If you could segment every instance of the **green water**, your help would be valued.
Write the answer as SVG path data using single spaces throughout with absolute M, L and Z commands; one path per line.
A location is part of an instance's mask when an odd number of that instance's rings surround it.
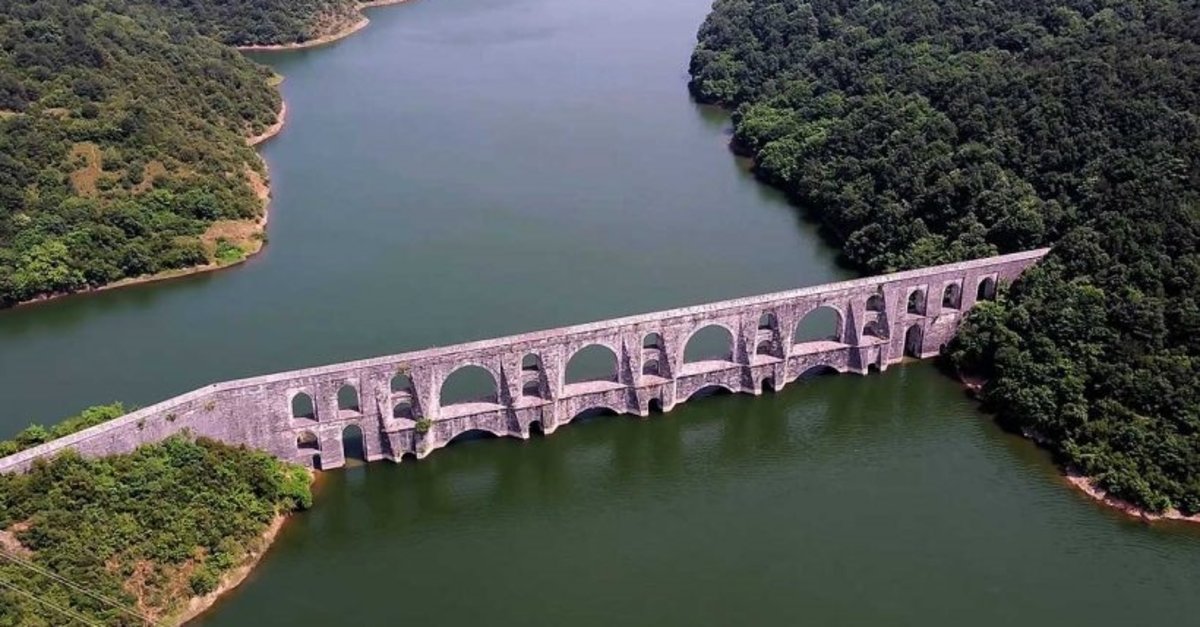
M 231 272 L 65 300 L 0 313 L 0 431 L 9 435 L 31 420 L 50 421 L 89 404 L 116 399 L 142 405 L 218 380 L 825 282 L 850 276 L 833 263 L 833 251 L 777 195 L 755 183 L 726 150 L 728 118 L 688 101 L 686 63 L 709 0 L 419 0 L 372 11 L 370 28 L 329 48 L 259 57 L 285 74 L 290 124 L 264 151 L 272 169 L 275 198 L 266 254 Z M 1176 526 L 1149 527 L 1122 519 L 1066 488 L 1042 454 L 1025 442 L 998 432 L 955 385 L 924 364 L 876 376 L 817 378 L 772 396 L 707 398 L 653 419 L 597 418 L 530 442 L 496 440 L 460 442 L 419 463 L 362 466 L 324 474 L 315 509 L 292 520 L 252 578 L 199 622 L 206 625 L 286 624 L 573 625 L 833 625 L 1192 624 L 1200 614 L 1200 533 Z

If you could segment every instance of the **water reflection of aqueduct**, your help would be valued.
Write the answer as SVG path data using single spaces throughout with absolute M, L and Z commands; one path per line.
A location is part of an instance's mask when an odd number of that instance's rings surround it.
M 531 431 L 551 432 L 581 414 L 599 410 L 642 415 L 668 410 L 693 396 L 714 389 L 761 394 L 821 370 L 864 373 L 896 363 L 906 355 L 921 358 L 937 354 L 954 333 L 965 311 L 994 295 L 998 283 L 1011 281 L 1047 253 L 1040 250 L 1008 255 L 458 345 L 216 384 L 144 409 L 111 422 L 0 460 L 0 471 L 24 468 L 35 458 L 71 447 L 91 456 L 121 452 L 186 429 L 191 433 L 266 450 L 280 457 L 328 469 L 344 465 L 346 436 L 359 433 L 367 460 L 421 457 L 465 434 L 480 431 L 500 436 L 529 437 Z

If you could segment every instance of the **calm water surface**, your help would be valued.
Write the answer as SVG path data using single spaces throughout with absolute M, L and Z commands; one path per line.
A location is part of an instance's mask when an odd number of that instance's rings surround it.
M 685 89 L 687 59 L 709 0 L 421 0 L 371 11 L 370 29 L 325 49 L 258 57 L 284 73 L 290 120 L 283 134 L 264 148 L 275 180 L 270 244 L 265 255 L 228 273 L 65 300 L 0 314 L 0 431 L 9 435 L 31 420 L 49 422 L 89 404 L 111 400 L 147 404 L 213 381 L 847 278 L 814 232 L 778 196 L 755 183 L 726 151 L 727 117 L 691 104 Z M 653 419 L 597 418 L 530 442 L 490 440 L 459 443 L 420 463 L 380 464 L 325 474 L 315 509 L 294 519 L 251 580 L 199 622 L 206 625 L 423 623 L 430 625 L 845 625 L 1188 624 L 1200 615 L 1200 533 L 1128 522 L 1066 489 L 1041 453 L 993 428 L 956 386 L 922 364 L 876 376 L 819 378 L 771 396 L 707 398 Z

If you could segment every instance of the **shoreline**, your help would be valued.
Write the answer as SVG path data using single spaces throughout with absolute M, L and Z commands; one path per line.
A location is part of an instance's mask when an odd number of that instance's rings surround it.
M 289 514 L 278 513 L 259 538 L 259 547 L 249 552 L 244 562 L 226 574 L 216 588 L 211 592 L 202 596 L 189 598 L 186 605 L 178 615 L 168 618 L 164 623 L 174 625 L 183 625 L 203 614 L 214 606 L 223 596 L 243 583 L 266 554 L 289 518 Z
M 287 522 L 301 511 L 279 512 L 260 537 L 259 545 L 248 553 L 246 559 L 238 566 L 224 575 L 216 589 L 206 595 L 188 598 L 186 607 L 178 614 L 167 619 L 166 624 L 181 626 L 204 614 L 225 598 L 232 591 L 245 582 L 268 552 Z M 321 481 L 321 473 L 309 470 L 310 488 L 315 500 Z
M 123 278 L 103 285 L 70 292 L 47 294 L 17 303 L 8 309 L 28 307 L 76 296 L 84 296 L 111 290 L 165 281 L 214 272 L 242 265 L 262 252 L 265 247 L 265 236 L 255 249 L 245 251 L 245 255 L 239 260 L 224 264 L 213 262 L 190 267 L 173 269 L 149 275 Z M 264 235 L 269 221 L 271 192 L 269 166 L 260 153 L 256 152 L 256 157 L 262 165 L 265 175 L 260 175 L 248 165 L 246 171 L 250 188 L 262 203 L 262 213 L 255 221 L 254 233 Z M 283 129 L 286 122 L 287 104 L 281 97 L 280 109 L 276 113 L 276 120 L 260 134 L 244 138 L 248 146 L 255 147 L 277 136 Z M 277 79 L 270 84 L 277 89 L 283 79 Z
M 1133 504 L 1110 495 L 1096 484 L 1095 480 L 1080 473 L 1076 469 L 1066 468 L 1063 477 L 1066 482 L 1099 503 L 1132 518 L 1148 523 L 1164 521 L 1171 521 L 1187 523 L 1200 523 L 1200 514 L 1186 515 L 1173 507 L 1162 513 L 1149 512 Z
M 1200 514 L 1186 515 L 1173 507 L 1162 513 L 1151 512 L 1122 499 L 1110 495 L 1102 488 L 1098 486 L 1095 479 L 1083 474 L 1076 467 L 1056 465 L 1060 477 L 1071 487 L 1081 492 L 1099 504 L 1126 516 L 1147 523 L 1170 521 L 1188 523 L 1200 523 Z M 977 377 L 971 377 L 959 372 L 955 376 L 968 394 L 977 401 L 981 400 L 981 394 L 986 381 Z M 1025 430 L 1015 434 L 1030 442 L 1042 450 L 1047 450 L 1047 440 L 1035 432 Z M 996 423 L 994 415 L 991 419 Z
M 201 265 L 169 270 L 150 275 L 123 278 L 107 284 L 75 291 L 40 295 L 34 298 L 16 303 L 6 309 L 12 309 L 33 306 L 70 297 L 91 295 L 99 292 L 166 281 L 215 272 L 240 266 L 261 253 L 267 240 L 263 236 L 255 249 L 247 251 L 241 259 L 230 263 L 222 264 L 214 262 Z M 301 43 L 255 46 L 232 46 L 239 51 L 283 51 L 319 47 L 342 39 L 366 27 L 370 20 L 364 15 L 357 23 L 340 31 Z M 256 180 L 256 176 L 250 176 L 250 185 L 263 203 L 263 213 L 257 220 L 255 232 L 265 236 L 270 214 L 269 204 L 271 192 L 268 165 L 260 153 L 258 157 L 267 175 Z M 255 147 L 277 136 L 283 129 L 286 123 L 287 105 L 281 94 L 280 110 L 276 114 L 276 121 L 261 133 L 246 138 L 247 145 Z M 404 3 L 411 0 L 372 0 L 358 3 L 356 10 L 361 12 L 366 9 Z M 277 89 L 283 78 L 278 76 L 269 83 Z
M 359 20 L 337 31 L 316 37 L 307 41 L 282 44 L 253 44 L 233 47 L 238 50 L 245 52 L 263 52 L 301 50 L 321 47 L 341 40 L 367 27 L 371 21 L 362 13 L 366 9 L 403 3 L 411 0 L 373 0 L 365 2 L 359 2 L 355 8 L 360 16 Z
M 1108 495 L 1106 491 L 1097 486 L 1094 479 L 1081 474 L 1076 468 L 1058 466 L 1060 476 L 1072 487 L 1079 490 L 1102 505 L 1117 511 L 1129 517 L 1148 523 L 1168 521 L 1188 523 L 1200 523 L 1200 513 L 1189 516 L 1174 508 L 1168 510 L 1160 514 L 1147 511 L 1131 503 Z M 981 378 L 970 376 L 960 371 L 948 375 L 957 380 L 966 394 L 978 402 L 982 402 L 982 394 L 987 381 Z M 727 143 L 727 147 L 736 158 L 754 158 L 738 141 L 736 137 L 731 137 Z M 1045 441 L 1039 434 L 1027 432 L 1018 434 L 1023 438 L 1029 440 L 1040 449 L 1046 450 Z M 706 102 L 693 97 L 694 101 L 703 106 L 715 106 L 731 114 L 731 110 L 723 103 Z M 756 179 L 759 183 L 775 189 L 780 189 L 768 180 Z M 996 423 L 996 416 L 992 413 L 991 420 Z

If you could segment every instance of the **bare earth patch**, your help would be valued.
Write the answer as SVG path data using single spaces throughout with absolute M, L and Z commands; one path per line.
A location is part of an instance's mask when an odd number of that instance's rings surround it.
M 98 145 L 91 142 L 81 142 L 73 145 L 68 154 L 72 164 L 82 162 L 79 168 L 69 173 L 69 179 L 73 189 L 77 194 L 87 197 L 93 197 L 97 195 L 97 182 L 103 174 L 102 154 Z
M 32 551 L 20 543 L 20 541 L 16 538 L 16 534 L 28 529 L 30 525 L 28 521 L 24 521 L 15 524 L 4 530 L 0 530 L 0 548 L 11 553 L 27 558 L 33 555 Z
M 132 188 L 133 193 L 138 194 L 149 191 L 153 186 L 156 180 L 161 177 L 166 176 L 168 172 L 164 164 L 160 161 L 156 160 L 152 160 L 143 167 L 142 181 Z

